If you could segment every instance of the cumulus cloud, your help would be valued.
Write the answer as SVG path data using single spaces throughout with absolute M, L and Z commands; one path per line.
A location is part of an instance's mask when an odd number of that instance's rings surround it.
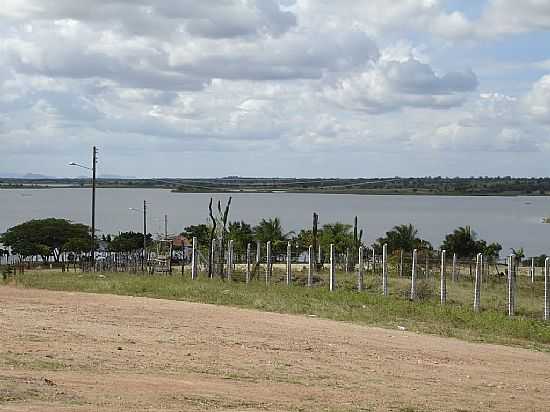
M 368 1 L 344 0 L 160 0 L 94 0 L 85 3 L 65 0 L 5 0 L 0 11 L 0 140 L 4 153 L 42 153 L 57 147 L 71 152 L 81 150 L 82 145 L 96 144 L 115 154 L 144 151 L 170 153 L 201 151 L 206 158 L 211 153 L 258 151 L 275 158 L 295 151 L 315 158 L 317 153 L 392 152 L 423 150 L 442 151 L 495 151 L 545 150 L 549 111 L 549 81 L 546 76 L 535 83 L 530 91 L 507 93 L 506 84 L 486 86 L 473 58 L 463 65 L 461 50 L 453 50 L 451 40 L 545 28 L 546 5 L 533 0 L 521 4 L 503 0 L 490 1 L 478 19 L 469 19 L 463 10 L 451 10 L 446 2 L 437 0 Z
M 453 72 L 442 75 L 437 75 L 429 65 L 413 59 L 402 61 L 381 61 L 369 67 L 366 71 L 354 74 L 350 77 L 338 81 L 336 85 L 326 88 L 324 93 L 325 97 L 347 108 L 366 111 L 375 113 L 396 110 L 406 107 L 448 108 L 462 104 L 465 98 L 462 94 L 473 91 L 478 87 L 478 81 L 476 75 L 470 70 L 462 72 Z
M 531 117 L 536 120 L 546 124 L 550 124 L 550 75 L 546 75 L 536 82 L 523 101 L 525 108 Z

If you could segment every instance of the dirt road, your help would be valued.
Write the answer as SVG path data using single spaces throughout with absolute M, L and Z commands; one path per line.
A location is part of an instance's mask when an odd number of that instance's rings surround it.
M 472 344 L 454 340 L 359 326 L 307 317 L 273 314 L 215 306 L 139 298 L 52 292 L 0 287 L 0 411 L 194 411 L 217 410 L 246 411 L 464 411 L 495 410 L 550 411 L 550 355 L 500 346 Z

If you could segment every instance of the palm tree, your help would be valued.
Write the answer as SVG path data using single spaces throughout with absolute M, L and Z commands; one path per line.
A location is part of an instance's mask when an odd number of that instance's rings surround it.
M 284 252 L 286 243 L 294 232 L 284 233 L 281 223 L 280 218 L 276 217 L 265 220 L 267 219 L 262 219 L 254 229 L 254 236 L 256 240 L 265 243 L 271 241 L 273 250 L 275 254 L 280 254 Z
M 402 249 L 407 252 L 410 252 L 415 249 L 431 249 L 432 247 L 430 243 L 418 237 L 419 231 L 411 224 L 396 225 L 392 230 L 387 232 L 385 237 L 378 239 L 376 246 L 381 249 L 383 244 L 387 244 L 390 252 Z

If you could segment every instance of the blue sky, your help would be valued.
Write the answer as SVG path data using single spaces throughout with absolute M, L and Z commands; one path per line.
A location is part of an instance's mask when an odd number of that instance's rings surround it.
M 67 0 L 6 0 L 0 12 L 0 144 L 3 153 L 0 173 L 40 173 L 62 177 L 82 174 L 66 166 L 69 161 L 88 162 L 93 144 L 100 148 L 101 173 L 144 177 L 163 176 L 276 176 L 333 177 L 496 175 L 550 176 L 547 159 L 550 149 L 550 4 L 539 0 L 493 0 L 481 1 L 409 0 L 360 2 L 353 0 L 214 0 L 202 3 L 191 0 L 94 0 L 84 3 Z

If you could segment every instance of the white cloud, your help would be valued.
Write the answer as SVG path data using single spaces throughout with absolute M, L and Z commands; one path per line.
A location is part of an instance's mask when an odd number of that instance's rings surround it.
M 524 99 L 523 103 L 528 114 L 535 120 L 546 124 L 550 124 L 550 75 L 546 75 L 534 84 L 531 90 Z

